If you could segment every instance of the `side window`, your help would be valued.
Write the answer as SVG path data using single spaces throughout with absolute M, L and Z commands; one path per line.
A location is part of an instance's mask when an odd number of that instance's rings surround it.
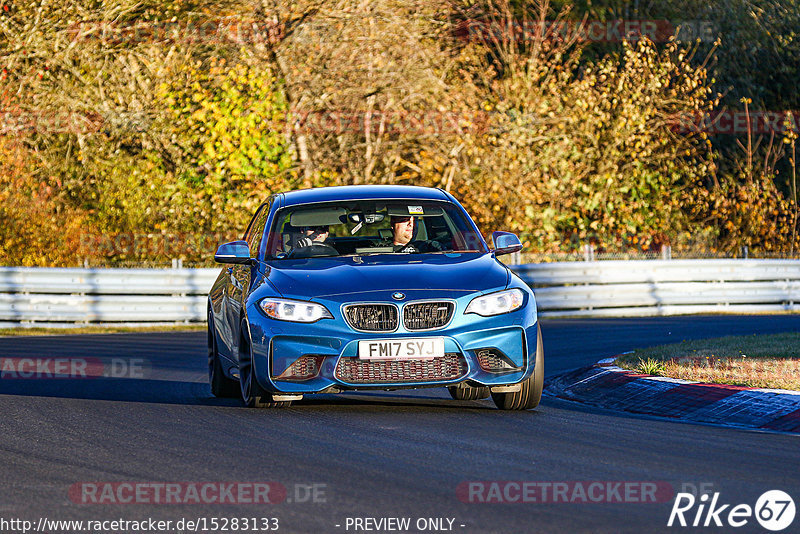
M 264 208 L 263 204 L 257 211 L 251 219 L 243 236 L 242 240 L 249 242 L 250 239 L 257 220 Z
M 274 257 L 283 252 L 287 252 L 291 250 L 290 241 L 291 235 L 288 228 L 289 214 L 285 209 L 276 213 L 274 217 L 271 230 L 268 235 L 268 241 L 265 248 L 265 255 L 268 257 Z
M 275 233 L 280 236 L 280 240 L 278 242 L 278 247 L 275 253 L 287 253 L 291 251 L 296 244 L 296 240 L 301 236 L 299 228 L 292 227 L 290 223 L 290 212 L 287 212 L 285 216 L 278 218 L 277 221 L 279 232 Z
M 265 224 L 270 210 L 269 203 L 265 203 L 261 207 L 254 218 L 246 234 L 245 239 L 249 246 L 251 257 L 258 257 L 259 246 L 264 233 Z

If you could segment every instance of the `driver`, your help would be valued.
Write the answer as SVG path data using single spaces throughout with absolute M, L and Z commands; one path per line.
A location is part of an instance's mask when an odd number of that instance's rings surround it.
M 393 235 L 393 244 L 394 252 L 419 252 L 411 243 L 414 234 L 415 224 L 415 220 L 413 216 L 391 216 L 391 227 Z
M 392 244 L 394 252 L 410 253 L 427 252 L 436 252 L 441 251 L 442 247 L 439 243 L 435 241 L 413 240 L 416 228 L 416 219 L 412 216 L 391 216 Z
M 326 244 L 325 242 L 329 236 L 329 226 L 307 226 L 302 229 L 303 235 L 297 240 L 296 247 L 299 248 L 308 247 L 317 244 Z

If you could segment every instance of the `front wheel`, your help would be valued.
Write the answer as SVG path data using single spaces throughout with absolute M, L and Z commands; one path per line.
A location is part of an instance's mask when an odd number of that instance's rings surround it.
M 537 341 L 536 362 L 533 374 L 527 379 L 521 383 L 521 390 L 511 393 L 492 393 L 492 398 L 497 407 L 504 410 L 525 410 L 534 408 L 538 406 L 542 397 L 543 385 L 544 356 L 540 326 L 537 323 Z
M 241 396 L 245 406 L 257 408 L 277 408 L 288 407 L 292 401 L 273 401 L 272 396 L 261 387 L 255 376 L 253 362 L 252 347 L 250 343 L 249 329 L 247 322 L 243 319 L 240 330 L 239 355 L 239 368 Z

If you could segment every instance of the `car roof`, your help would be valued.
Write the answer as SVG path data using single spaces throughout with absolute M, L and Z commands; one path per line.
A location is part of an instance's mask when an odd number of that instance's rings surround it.
M 311 203 L 344 200 L 396 199 L 435 200 L 451 201 L 448 195 L 440 189 L 417 186 L 393 185 L 356 185 L 354 186 L 336 186 L 299 190 L 283 193 L 284 197 L 283 206 Z

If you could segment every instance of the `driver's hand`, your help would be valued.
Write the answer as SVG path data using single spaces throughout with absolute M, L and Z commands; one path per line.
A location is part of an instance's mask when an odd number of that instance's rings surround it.
M 303 237 L 299 239 L 298 238 L 296 246 L 299 248 L 312 246 L 314 243 L 312 239 L 308 237 Z
M 394 245 L 394 251 L 400 253 L 416 253 L 420 251 L 410 242 L 404 245 Z

